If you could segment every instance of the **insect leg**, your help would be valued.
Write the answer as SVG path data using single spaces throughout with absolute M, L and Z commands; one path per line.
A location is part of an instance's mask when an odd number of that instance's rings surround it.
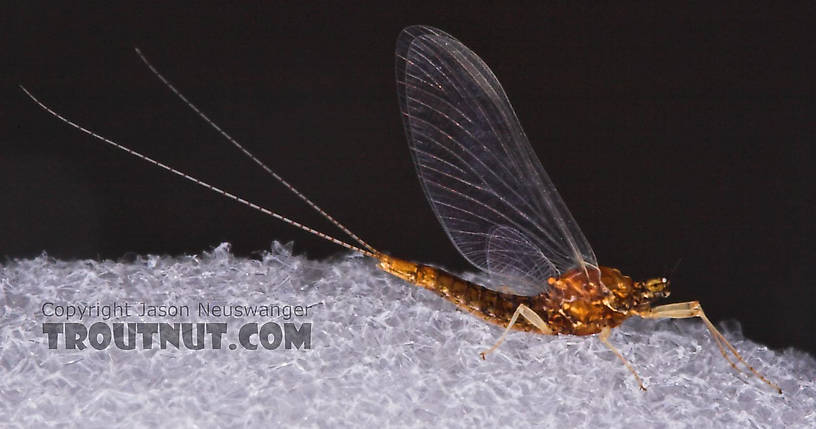
M 518 319 L 519 315 L 521 315 L 530 323 L 539 329 L 543 334 L 551 335 L 552 331 L 548 325 L 540 316 L 527 306 L 521 303 L 517 308 L 510 320 L 509 324 L 503 333 L 494 345 L 489 349 L 480 353 L 483 360 L 486 358 L 486 355 L 491 353 L 499 347 L 503 342 L 506 336 Z
M 782 393 L 781 388 L 767 379 L 746 362 L 738 352 L 716 328 L 713 324 L 707 317 L 698 301 L 690 301 L 688 302 L 671 304 L 654 307 L 647 312 L 639 314 L 641 317 L 657 319 L 664 318 L 688 318 L 699 317 L 704 323 L 720 348 L 723 355 L 735 369 L 739 370 L 726 353 L 725 349 L 731 352 L 736 359 L 744 365 L 756 376 L 764 382 L 774 388 L 778 393 Z
M 694 315 L 688 315 L 695 302 L 698 307 L 700 305 L 697 301 L 677 303 L 659 306 L 652 309 L 652 314 L 659 312 L 662 318 L 678 318 L 697 317 Z M 726 344 L 732 348 L 716 328 L 712 332 L 713 326 L 705 317 L 706 326 L 711 331 L 712 336 L 722 355 L 737 372 L 744 373 L 736 365 L 726 350 Z M 652 317 L 657 319 L 657 316 Z
M 623 356 L 608 340 L 612 330 L 608 327 L 604 327 L 601 331 L 599 335 L 600 341 L 608 347 L 623 363 L 635 377 L 640 387 L 643 391 L 647 390 L 644 386 L 641 379 L 635 370 L 630 364 Z

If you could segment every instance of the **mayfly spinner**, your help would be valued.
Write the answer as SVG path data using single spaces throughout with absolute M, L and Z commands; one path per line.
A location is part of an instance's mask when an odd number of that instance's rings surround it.
M 632 315 L 650 319 L 699 317 L 708 329 L 723 356 L 737 372 L 740 363 L 760 379 L 781 393 L 780 388 L 753 369 L 707 318 L 698 301 L 653 306 L 653 302 L 669 295 L 669 280 L 663 277 L 636 282 L 616 269 L 599 265 L 592 249 L 532 149 L 500 83 L 488 67 L 476 54 L 450 35 L 432 27 L 414 26 L 404 29 L 398 37 L 396 53 L 396 75 L 399 103 L 410 149 L 423 190 L 437 218 L 459 252 L 490 279 L 482 286 L 434 267 L 393 257 L 373 248 L 289 184 L 213 122 L 169 82 L 137 49 L 146 66 L 178 97 L 238 149 L 356 242 L 355 246 L 308 227 L 195 178 L 86 129 L 52 110 L 21 86 L 28 96 L 52 115 L 84 133 L 193 182 L 296 227 L 377 260 L 379 268 L 406 281 L 431 290 L 484 320 L 507 327 L 496 343 L 481 354 L 483 358 L 497 348 L 511 329 L 554 335 L 596 335 L 625 364 L 645 391 L 639 375 L 609 340 L 610 331 Z

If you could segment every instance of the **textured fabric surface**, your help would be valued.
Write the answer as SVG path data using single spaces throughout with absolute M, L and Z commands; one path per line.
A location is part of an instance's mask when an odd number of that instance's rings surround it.
M 497 339 L 501 329 L 460 311 L 443 299 L 379 272 L 371 261 L 354 256 L 318 262 L 292 255 L 286 246 L 276 245 L 257 260 L 234 257 L 226 244 L 197 256 L 179 258 L 147 256 L 124 261 L 60 261 L 44 256 L 29 260 L 6 261 L 0 268 L 0 422 L 33 427 L 63 426 L 67 423 L 128 427 L 192 427 L 282 425 L 301 427 L 375 427 L 379 426 L 454 427 L 816 427 L 816 359 L 795 350 L 773 351 L 743 338 L 736 323 L 723 325 L 724 333 L 751 364 L 781 386 L 785 394 L 779 395 L 755 379 L 735 372 L 723 358 L 700 321 L 664 321 L 628 320 L 610 338 L 638 370 L 649 390 L 641 392 L 631 374 L 596 338 L 552 337 L 514 332 L 500 349 L 483 362 L 477 354 Z M 44 302 L 64 305 L 130 303 L 190 305 L 191 317 L 116 317 L 104 322 L 228 322 L 225 345 L 236 341 L 234 331 L 246 323 L 284 322 L 282 317 L 208 317 L 197 314 L 197 304 L 310 306 L 308 316 L 291 319 L 298 324 L 311 322 L 311 349 L 211 350 L 161 349 L 155 340 L 152 349 L 121 350 L 113 346 L 98 350 L 49 349 L 42 323 L 66 320 L 42 315 Z M 103 318 L 87 316 L 80 322 L 89 326 Z

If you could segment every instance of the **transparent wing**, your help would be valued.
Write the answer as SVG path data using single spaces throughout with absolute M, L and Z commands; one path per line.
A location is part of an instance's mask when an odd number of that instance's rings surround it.
M 414 26 L 403 30 L 398 39 L 396 67 L 399 102 L 409 144 L 421 184 L 433 210 L 454 245 L 469 262 L 497 279 L 494 283 L 525 290 L 534 289 L 539 293 L 547 288 L 546 279 L 572 268 L 598 269 L 594 252 L 556 190 L 530 145 L 499 82 L 484 62 L 474 53 L 450 35 L 432 27 Z
M 487 247 L 487 270 L 490 274 L 493 288 L 508 288 L 518 295 L 535 295 L 541 292 L 542 285 L 546 284 L 546 279 L 558 273 L 557 269 L 541 250 L 517 229 L 505 226 L 494 227 L 488 234 Z

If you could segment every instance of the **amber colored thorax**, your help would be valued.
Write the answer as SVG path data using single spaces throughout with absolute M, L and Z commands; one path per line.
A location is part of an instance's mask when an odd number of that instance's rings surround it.
M 598 333 L 605 327 L 615 327 L 637 312 L 647 310 L 653 301 L 669 295 L 669 281 L 664 278 L 651 279 L 643 282 L 635 282 L 628 276 L 623 275 L 618 269 L 607 267 L 600 267 L 600 271 L 590 270 L 588 275 L 582 270 L 574 269 L 566 272 L 558 278 L 550 278 L 548 282 L 550 286 L 549 291 L 537 297 L 535 311 L 546 314 L 545 319 L 556 334 L 587 335 Z

